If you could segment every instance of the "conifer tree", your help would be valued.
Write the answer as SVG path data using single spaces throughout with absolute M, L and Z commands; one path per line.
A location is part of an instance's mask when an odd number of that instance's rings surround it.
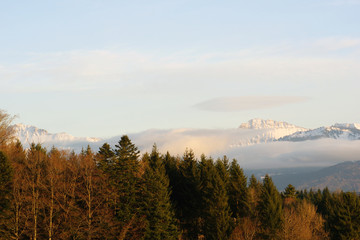
M 288 184 L 288 185 L 281 194 L 281 195 L 283 199 L 283 204 L 286 205 L 290 205 L 295 203 L 296 199 L 296 190 L 294 186 L 290 184 Z
M 9 219 L 10 213 L 9 213 L 11 197 L 12 181 L 12 169 L 8 160 L 4 153 L 0 151 L 0 239 L 7 239 L 9 238 L 10 230 Z
M 194 152 L 191 150 L 186 150 L 183 156 L 183 160 L 180 162 L 179 169 L 179 182 L 177 188 L 175 200 L 177 215 L 181 222 L 181 228 L 183 231 L 183 239 L 197 239 L 200 233 L 200 212 L 202 204 L 201 200 L 200 189 L 200 182 L 199 167 L 197 161 L 196 161 Z
M 118 143 L 118 145 L 115 145 L 116 149 L 115 148 L 115 153 L 118 159 L 117 160 L 118 162 L 122 162 L 120 161 L 123 160 L 129 165 L 133 165 L 133 167 L 136 167 L 139 156 L 140 151 L 138 149 L 132 142 L 127 135 L 123 135 Z
M 139 171 L 139 162 L 138 160 L 140 151 L 138 149 L 131 141 L 127 135 L 123 135 L 115 148 L 115 157 L 114 162 L 109 171 L 111 174 L 110 179 L 117 192 L 117 198 L 114 203 L 116 217 L 120 223 L 121 227 L 121 239 L 130 238 L 131 230 L 135 225 L 139 219 L 140 203 L 139 194 L 140 190 Z
M 229 165 L 229 161 L 227 157 L 225 156 L 221 159 L 219 158 L 216 162 L 215 166 L 219 175 L 223 181 L 226 186 L 228 185 L 230 175 L 229 170 L 230 166 Z
M 230 213 L 230 209 L 228 203 L 228 199 L 225 182 L 223 181 L 212 160 L 213 159 L 207 159 L 203 156 L 200 164 L 201 168 L 201 187 L 203 206 L 202 219 L 203 217 L 203 234 L 205 237 L 205 239 L 214 240 L 221 239 L 225 240 L 229 238 L 232 228 Z
M 257 207 L 260 200 L 261 190 L 261 184 L 254 175 L 255 174 L 252 174 L 249 181 L 249 189 L 248 187 L 249 195 L 249 213 L 252 219 L 253 218 L 257 218 L 258 214 L 258 207 Z
M 256 175 L 252 174 L 249 180 L 249 188 L 254 188 L 259 189 L 261 188 L 261 184 L 255 176 Z
M 138 176 L 138 163 L 139 151 L 137 148 L 125 134 L 116 146 L 115 153 L 116 157 L 113 168 L 112 174 L 112 178 L 117 186 L 120 193 L 119 205 L 120 209 L 118 214 L 122 215 L 123 220 L 127 221 L 131 219 L 134 212 L 132 208 L 136 206 L 136 200 Z
M 277 239 L 278 237 L 279 230 L 281 230 L 283 222 L 282 204 L 282 200 L 278 191 L 273 183 L 272 178 L 266 175 L 263 182 L 261 196 L 260 201 L 258 206 L 259 212 L 259 216 L 260 220 L 263 230 L 263 239 Z
M 299 191 L 297 191 L 297 195 L 296 193 L 298 199 L 305 200 L 306 200 L 310 201 L 309 197 L 309 193 L 308 193 L 307 189 L 303 189 Z
M 331 234 L 332 239 L 343 240 L 351 240 L 360 239 L 360 200 L 356 193 L 347 192 L 349 193 L 341 193 L 336 196 L 333 200 L 331 205 L 332 207 L 329 217 L 329 223 Z
M 230 173 L 230 177 L 228 185 L 229 204 L 232 214 L 232 218 L 238 218 L 247 216 L 249 212 L 249 194 L 247 186 L 247 179 L 243 171 L 240 167 L 235 159 L 231 162 Z
M 331 194 L 328 188 L 326 186 L 321 193 L 320 189 L 319 189 L 316 196 L 318 204 L 318 212 L 319 212 L 327 219 L 330 212 L 332 203 L 331 204 L 332 198 Z
M 173 156 L 171 156 L 169 152 L 167 152 L 164 157 L 164 162 L 166 173 L 169 178 L 170 184 L 170 188 L 172 189 L 171 194 L 171 199 L 173 203 L 176 203 L 176 196 L 178 189 L 180 181 L 179 166 L 180 162 L 179 158 L 177 158 Z
M 108 174 L 110 174 L 109 172 L 111 169 L 111 167 L 114 163 L 114 158 L 115 154 L 108 143 L 104 143 L 99 149 L 99 150 L 96 156 L 97 164 L 98 168 L 102 170 L 104 172 Z
M 178 233 L 175 215 L 172 208 L 170 199 L 169 180 L 166 174 L 163 158 L 160 155 L 155 145 L 154 144 L 143 178 L 145 184 L 143 193 L 143 210 L 147 221 L 147 225 L 145 235 L 145 239 L 153 240 L 172 239 L 178 239 L 179 231 Z
M 285 188 L 284 193 L 284 197 L 287 198 L 295 198 L 296 196 L 296 190 L 294 186 L 290 184 Z

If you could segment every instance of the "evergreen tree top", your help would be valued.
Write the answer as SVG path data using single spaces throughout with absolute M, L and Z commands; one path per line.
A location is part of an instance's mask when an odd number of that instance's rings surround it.
M 269 193 L 270 194 L 272 194 L 276 192 L 278 193 L 278 191 L 272 180 L 272 178 L 267 174 L 266 174 L 263 181 L 263 190 Z
M 284 197 L 287 198 L 295 198 L 296 192 L 296 190 L 294 186 L 290 184 L 285 188 L 284 195 Z
M 162 157 L 161 157 L 159 152 L 158 151 L 156 144 L 154 144 L 153 147 L 151 154 L 150 153 L 149 166 L 150 168 L 155 171 L 159 170 L 163 170 L 164 166 Z
M 139 157 L 140 152 L 136 146 L 131 141 L 127 135 L 123 135 L 118 143 L 118 145 L 115 145 L 116 149 L 115 148 L 115 153 L 120 159 L 124 159 L 137 160 Z
M 113 151 L 108 143 L 104 143 L 99 149 L 98 154 L 99 154 L 105 157 L 106 158 L 110 158 L 114 156 L 115 156 L 115 155 L 114 151 Z
M 249 188 L 253 188 L 257 189 L 260 185 L 260 183 L 257 178 L 256 178 L 254 174 L 252 174 L 249 180 Z

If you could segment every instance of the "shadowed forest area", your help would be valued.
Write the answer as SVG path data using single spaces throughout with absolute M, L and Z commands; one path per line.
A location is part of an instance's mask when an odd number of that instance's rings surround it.
M 97 152 L 93 152 L 89 147 L 78 154 L 54 148 L 48 150 L 37 144 L 32 144 L 30 149 L 24 149 L 20 143 L 11 139 L 11 133 L 6 127 L 11 119 L 3 112 L 0 128 L 0 239 L 88 239 L 214 239 L 244 240 L 257 239 L 360 239 L 360 199 L 355 193 L 322 191 L 297 191 L 291 184 L 280 194 L 268 174 L 261 182 L 253 176 L 248 179 L 235 159 L 231 161 L 225 157 L 215 160 L 203 154 L 199 160 L 191 150 L 186 150 L 183 156 L 173 156 L 169 153 L 160 154 L 155 144 L 151 152 L 141 155 L 138 149 L 125 134 L 114 148 L 105 143 Z

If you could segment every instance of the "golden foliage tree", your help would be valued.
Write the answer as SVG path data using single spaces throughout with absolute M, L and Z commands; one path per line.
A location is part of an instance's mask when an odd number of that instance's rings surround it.
M 316 213 L 316 207 L 312 204 L 304 200 L 295 202 L 286 206 L 284 210 L 284 218 L 283 235 L 282 239 L 287 240 L 324 240 L 328 239 L 328 235 L 324 229 L 324 221 L 320 214 Z

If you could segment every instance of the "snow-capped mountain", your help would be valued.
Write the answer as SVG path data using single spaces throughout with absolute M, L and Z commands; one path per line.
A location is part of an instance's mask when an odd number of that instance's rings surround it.
M 133 134 L 129 134 L 130 138 L 138 145 L 140 149 L 146 151 L 151 150 L 152 145 L 156 143 L 158 147 L 168 150 L 172 150 L 178 153 L 177 149 L 183 150 L 187 148 L 191 148 L 200 152 L 212 153 L 221 150 L 275 141 L 285 136 L 301 131 L 307 131 L 307 129 L 293 125 L 288 123 L 271 120 L 253 119 L 246 123 L 242 123 L 239 128 L 223 129 L 177 129 L 161 130 L 155 129 Z M 20 124 L 15 124 L 14 128 L 17 137 L 26 148 L 32 143 L 40 143 L 48 148 L 54 146 L 62 148 L 74 149 L 76 152 L 89 145 L 95 148 L 99 147 L 105 142 L 115 145 L 121 137 L 121 135 L 106 139 L 83 137 L 75 137 L 66 133 L 50 133 L 43 129 L 32 126 Z
M 239 128 L 240 130 L 238 135 L 232 146 L 242 146 L 275 141 L 286 136 L 296 133 L 296 132 L 307 131 L 308 129 L 284 122 L 271 120 L 255 119 L 251 119 L 246 123 L 242 123 Z M 250 132 L 248 137 L 244 139 L 244 133 Z
M 233 148 L 277 141 L 300 141 L 321 139 L 326 138 L 352 140 L 360 140 L 360 124 L 338 124 L 328 127 L 322 127 L 314 129 L 308 129 L 284 122 L 271 120 L 255 119 L 251 119 L 246 123 L 242 123 L 238 128 L 222 129 L 179 129 L 161 130 L 155 129 L 129 135 L 137 144 L 142 149 L 149 150 L 155 142 L 159 147 L 163 146 L 172 149 L 172 145 L 185 148 L 194 148 L 206 152 L 211 149 L 216 150 L 229 148 Z M 50 133 L 43 129 L 28 125 L 20 124 L 13 125 L 17 137 L 25 147 L 32 143 L 40 143 L 48 147 L 55 146 L 63 148 L 75 148 L 76 151 L 79 148 L 85 147 L 89 144 L 95 147 L 100 147 L 104 142 L 115 143 L 120 139 L 121 135 L 106 139 L 87 137 L 75 137 L 66 133 Z M 209 147 L 202 147 L 207 145 Z
M 328 127 L 323 127 L 311 130 L 284 122 L 270 120 L 252 119 L 236 128 L 222 129 L 153 129 L 128 135 L 132 141 L 143 153 L 151 151 L 153 145 L 155 142 L 160 152 L 164 153 L 168 150 L 171 154 L 182 156 L 186 149 L 192 149 L 198 157 L 203 153 L 214 158 L 225 156 L 237 159 L 242 166 L 250 168 L 265 168 L 303 166 L 327 166 L 340 162 L 357 160 L 360 155 L 360 140 L 360 124 L 338 124 Z M 32 126 L 17 124 L 14 129 L 18 138 L 26 149 L 32 142 L 40 143 L 49 150 L 53 146 L 62 149 L 68 149 L 79 152 L 88 145 L 96 152 L 107 141 L 113 148 L 121 138 L 122 134 L 106 139 L 83 137 L 75 137 L 66 133 L 50 133 L 45 130 Z
M 356 124 L 354 123 L 352 124 L 336 124 L 329 127 L 322 127 L 311 130 L 304 131 L 300 131 L 287 136 L 283 137 L 278 140 L 282 141 L 300 141 L 313 140 L 325 138 L 339 139 L 350 140 L 360 140 L 360 124 Z
M 40 143 L 46 147 L 50 147 L 55 146 L 61 148 L 66 148 L 71 149 L 75 145 L 84 144 L 85 147 L 90 143 L 95 143 L 101 141 L 101 138 L 81 137 L 75 137 L 69 134 L 65 133 L 57 133 L 53 134 L 43 129 L 40 129 L 34 126 L 21 124 L 14 124 L 13 127 L 16 136 L 20 141 L 24 147 L 28 147 L 32 143 L 36 143 L 34 144 Z
M 299 130 L 297 129 L 303 130 L 306 128 L 299 127 L 289 123 L 285 122 L 271 120 L 267 120 L 255 118 L 250 120 L 246 123 L 242 123 L 239 128 L 248 129 L 292 129 Z

